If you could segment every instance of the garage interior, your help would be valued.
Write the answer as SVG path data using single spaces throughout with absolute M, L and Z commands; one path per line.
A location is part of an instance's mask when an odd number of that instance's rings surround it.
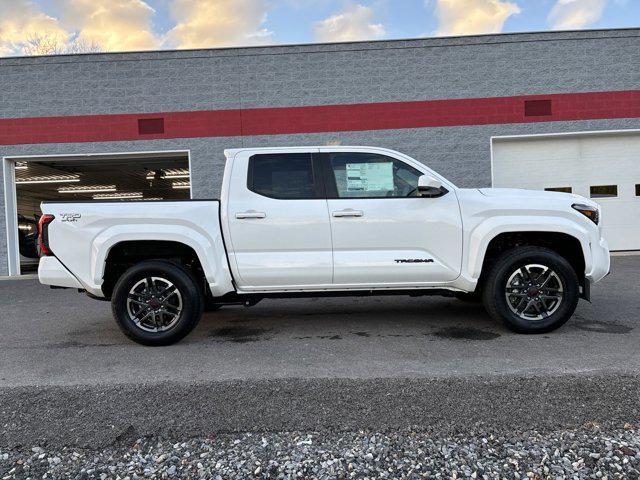
M 492 171 L 494 187 L 518 188 L 573 193 L 591 199 L 600 205 L 602 212 L 601 223 L 603 234 L 612 251 L 627 251 L 640 250 L 640 131 L 622 131 L 618 132 L 583 132 L 572 134 L 556 134 L 510 137 L 496 137 L 492 139 Z
M 88 200 L 131 201 L 190 199 L 190 176 L 188 152 L 147 154 L 70 156 L 32 158 L 16 160 L 14 164 L 18 237 L 21 273 L 31 273 L 37 269 L 38 260 L 37 243 L 37 222 L 41 214 L 40 205 L 41 201 L 84 201 Z

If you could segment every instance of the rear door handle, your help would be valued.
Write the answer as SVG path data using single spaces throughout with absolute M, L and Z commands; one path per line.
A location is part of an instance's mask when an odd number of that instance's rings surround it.
M 332 213 L 333 217 L 360 217 L 364 216 L 364 212 L 360 210 L 347 209 L 343 209 L 345 210 L 335 211 Z
M 266 213 L 262 212 L 258 212 L 253 210 L 248 210 L 250 211 L 240 212 L 235 215 L 236 219 L 262 219 L 266 218 Z

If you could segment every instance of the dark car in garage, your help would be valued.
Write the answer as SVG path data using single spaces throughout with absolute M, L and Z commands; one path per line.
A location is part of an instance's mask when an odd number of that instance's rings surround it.
M 37 266 L 40 257 L 39 253 L 38 238 L 38 226 L 36 218 L 30 218 L 22 215 L 18 215 L 18 235 L 20 258 L 21 264 L 24 266 Z

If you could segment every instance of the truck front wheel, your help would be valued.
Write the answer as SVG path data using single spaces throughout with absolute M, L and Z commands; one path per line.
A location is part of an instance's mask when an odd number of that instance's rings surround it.
M 194 278 L 188 271 L 173 263 L 161 260 L 150 260 L 134 265 L 125 272 L 116 283 L 112 297 L 112 310 L 118 325 L 125 335 L 136 342 L 145 345 L 158 346 L 171 344 L 180 340 L 192 331 L 201 318 L 203 309 L 203 296 Z
M 498 258 L 487 275 L 483 291 L 483 301 L 486 309 L 493 318 L 504 322 L 508 328 L 519 333 L 544 333 L 557 329 L 569 320 L 576 308 L 579 300 L 579 281 L 575 271 L 566 259 L 550 249 L 532 246 L 513 248 Z

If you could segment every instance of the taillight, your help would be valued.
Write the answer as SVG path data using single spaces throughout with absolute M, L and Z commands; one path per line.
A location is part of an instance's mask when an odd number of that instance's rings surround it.
M 38 224 L 39 226 L 39 238 L 40 254 L 43 256 L 50 256 L 54 254 L 49 247 L 48 238 L 48 228 L 49 224 L 53 221 L 55 217 L 50 214 L 46 214 L 41 216 Z

